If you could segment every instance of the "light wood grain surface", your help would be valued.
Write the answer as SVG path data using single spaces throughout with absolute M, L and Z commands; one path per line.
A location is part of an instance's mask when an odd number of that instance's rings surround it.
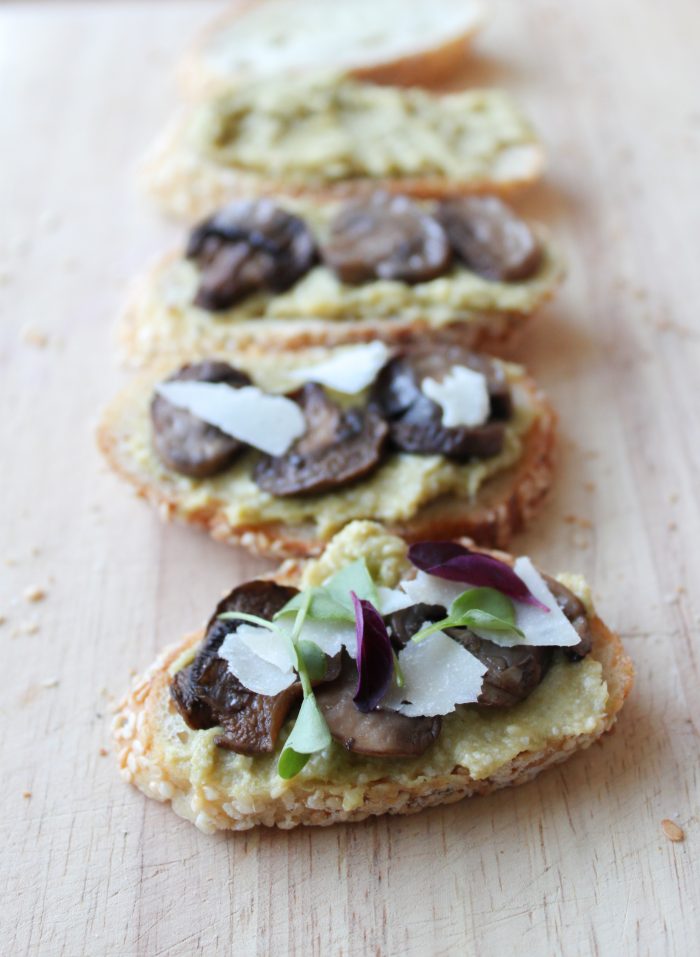
M 0 429 L 2 434 L 0 596 L 2 662 L 2 952 L 14 955 L 373 954 L 687 955 L 697 953 L 700 925 L 698 732 L 700 525 L 697 493 L 700 476 L 700 256 L 698 0 L 498 1 L 464 76 L 470 83 L 507 85 L 533 114 L 552 157 L 547 179 L 521 205 L 550 223 L 570 258 L 570 277 L 556 304 L 538 321 L 520 353 L 549 389 L 561 413 L 561 463 L 555 492 L 536 528 L 516 546 L 530 550 L 546 568 L 583 570 L 593 582 L 601 611 L 622 633 L 637 666 L 637 684 L 613 736 L 524 788 L 408 817 L 333 828 L 208 837 L 118 780 L 108 733 L 110 702 L 164 644 L 203 622 L 219 594 L 263 565 L 183 528 L 166 527 L 107 472 L 93 445 L 96 411 L 121 383 L 111 344 L 111 324 L 129 278 L 180 232 L 162 221 L 133 187 L 134 165 L 178 100 L 171 67 L 195 29 L 222 5 L 211 3 L 5 3 L 0 10 Z M 672 844 L 660 830 L 663 818 L 673 818 L 685 830 L 685 842 Z M 25 590 L 45 588 L 44 601 L 28 602 Z

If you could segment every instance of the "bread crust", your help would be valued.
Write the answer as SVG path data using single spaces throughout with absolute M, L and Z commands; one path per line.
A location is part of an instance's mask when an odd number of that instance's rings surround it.
M 429 334 L 432 342 L 457 342 L 475 351 L 503 355 L 521 335 L 534 315 L 554 294 L 563 274 L 563 266 L 553 253 L 554 266 L 549 287 L 543 289 L 532 309 L 524 310 L 480 308 L 468 311 L 469 317 L 447 322 L 434 319 L 427 310 L 422 316 L 401 314 L 345 319 L 314 317 L 278 317 L 264 316 L 226 322 L 212 321 L 207 330 L 198 330 L 195 343 L 191 336 L 179 337 L 178 330 L 166 324 L 168 306 L 159 292 L 159 279 L 179 254 L 172 252 L 163 256 L 132 284 L 117 324 L 116 337 L 120 353 L 127 366 L 139 367 L 169 352 L 186 352 L 190 357 L 205 356 L 220 352 L 237 352 L 249 350 L 295 350 L 318 346 L 330 347 L 378 339 L 390 345 L 405 345 Z
M 486 779 L 474 780 L 465 767 L 456 766 L 447 774 L 424 775 L 404 785 L 388 777 L 361 785 L 361 801 L 351 809 L 343 807 L 343 787 L 314 787 L 294 779 L 279 796 L 269 795 L 269 800 L 256 799 L 254 806 L 237 805 L 219 788 L 198 788 L 182 763 L 171 767 L 165 759 L 161 736 L 164 702 L 169 699 L 170 666 L 184 651 L 195 646 L 202 638 L 201 632 L 187 636 L 182 642 L 165 650 L 119 705 L 113 727 L 122 777 L 158 801 L 170 801 L 174 811 L 208 833 L 221 829 L 238 831 L 261 825 L 286 829 L 299 825 L 326 826 L 341 822 L 352 822 L 383 814 L 413 814 L 427 807 L 455 802 L 470 796 L 485 795 L 501 788 L 526 783 L 546 768 L 568 759 L 573 753 L 587 748 L 611 729 L 632 686 L 634 669 L 618 637 L 596 616 L 592 618 L 593 657 L 601 663 L 609 695 L 604 715 L 589 734 L 551 737 L 542 750 L 521 752 Z M 292 566 L 288 563 L 284 582 L 294 581 Z
M 443 43 L 400 57 L 349 66 L 346 72 L 355 78 L 386 85 L 422 85 L 429 86 L 440 83 L 452 75 L 464 61 L 468 46 L 481 25 L 482 17 L 478 10 L 474 16 L 471 26 Z M 224 77 L 207 64 L 206 49 L 211 39 L 259 2 L 259 0 L 240 0 L 235 9 L 224 12 L 203 29 L 190 50 L 183 58 L 177 69 L 178 80 L 184 92 L 189 96 L 196 97 L 217 92 L 222 86 L 232 82 L 244 81 L 249 78 L 246 74 L 228 74 Z
M 419 199 L 439 199 L 452 196 L 488 193 L 507 197 L 536 181 L 543 172 L 545 160 L 543 147 L 535 142 L 513 148 L 507 176 L 502 178 L 488 177 L 459 181 L 437 176 L 393 179 L 356 178 L 343 180 L 321 187 L 265 177 L 239 169 L 224 167 L 187 148 L 185 134 L 186 118 L 184 114 L 167 127 L 140 168 L 140 185 L 155 201 L 162 212 L 179 220 L 192 221 L 204 217 L 233 199 L 278 195 L 309 198 L 319 202 L 351 199 L 369 195 L 378 190 Z
M 506 547 L 513 536 L 531 521 L 546 496 L 552 482 L 556 434 L 556 414 L 543 393 L 532 378 L 526 377 L 522 385 L 535 412 L 535 419 L 523 441 L 523 453 L 516 466 L 486 481 L 477 494 L 476 502 L 470 503 L 453 495 L 442 496 L 426 506 L 412 520 L 397 524 L 387 524 L 387 529 L 409 541 L 433 538 L 450 538 L 467 535 L 483 546 Z M 227 517 L 224 506 L 213 504 L 184 515 L 176 492 L 156 483 L 134 462 L 127 449 L 129 434 L 123 425 L 129 409 L 143 384 L 138 380 L 106 409 L 97 431 L 97 444 L 114 470 L 133 485 L 138 495 L 153 504 L 163 521 L 180 520 L 201 527 L 215 539 L 231 545 L 241 545 L 255 554 L 277 558 L 314 556 L 322 553 L 326 541 L 318 537 L 312 525 L 289 526 L 277 523 L 261 525 L 233 525 Z

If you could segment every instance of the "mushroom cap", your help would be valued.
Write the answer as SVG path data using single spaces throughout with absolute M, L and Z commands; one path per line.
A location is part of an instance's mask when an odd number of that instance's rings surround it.
M 346 654 L 340 675 L 336 681 L 325 685 L 316 692 L 317 704 L 327 723 L 332 737 L 350 751 L 359 754 L 378 757 L 410 757 L 422 755 L 439 736 L 442 722 L 440 717 L 408 717 L 399 713 L 379 708 L 369 712 L 361 712 L 353 702 L 357 681 L 357 669 L 355 664 Z
M 300 696 L 301 690 L 298 682 L 274 696 L 259 695 L 246 689 L 228 669 L 227 662 L 218 656 L 218 651 L 225 637 L 239 626 L 239 622 L 219 619 L 219 615 L 227 611 L 240 611 L 269 620 L 297 593 L 297 589 L 266 581 L 252 581 L 237 587 L 219 603 L 207 627 L 207 632 L 193 662 L 174 675 L 171 685 L 171 695 L 185 722 L 195 730 L 221 726 L 224 732 L 216 737 L 216 744 L 229 750 L 246 754 L 266 753 L 274 750 L 277 737 L 292 704 Z
M 376 411 L 366 408 L 343 409 L 329 398 L 322 386 L 315 383 L 307 383 L 289 397 L 298 403 L 304 413 L 307 425 L 306 433 L 292 445 L 288 452 L 281 456 L 264 455 L 258 460 L 254 472 L 254 479 L 260 488 L 276 496 L 286 496 L 316 494 L 347 485 L 367 475 L 379 466 L 388 432 L 387 424 Z
M 194 304 L 210 311 L 225 310 L 255 291 L 266 290 L 277 293 L 284 292 L 312 268 L 317 259 L 317 251 L 313 235 L 303 220 L 277 206 L 268 198 L 232 202 L 195 227 L 190 235 L 186 251 L 186 257 L 195 260 L 200 270 L 200 280 Z
M 204 478 L 218 473 L 229 467 L 245 445 L 214 426 L 203 421 L 185 409 L 178 408 L 161 395 L 154 394 L 150 407 L 153 446 L 159 458 L 168 468 L 191 477 Z M 236 389 L 252 383 L 247 375 L 220 361 L 205 360 L 200 362 L 185 365 L 166 381 L 192 381 L 224 383 Z
M 512 412 L 510 390 L 502 369 L 485 356 L 478 355 L 459 345 L 452 345 L 442 350 L 410 349 L 392 359 L 380 372 L 371 391 L 370 406 L 378 409 L 389 423 L 390 442 L 398 450 L 420 454 L 440 454 L 458 461 L 494 456 L 502 450 L 505 432 L 504 422 Z M 485 374 L 490 398 L 490 413 L 488 422 L 476 427 L 447 427 L 442 424 L 442 408 L 421 390 L 422 381 L 428 377 L 440 380 L 457 364 Z
M 521 219 L 500 199 L 494 196 L 469 196 L 449 199 L 440 203 L 435 216 L 445 229 L 453 250 L 468 268 L 487 279 L 495 281 L 521 281 L 533 276 L 542 261 L 542 247 L 529 225 Z
M 322 260 L 346 283 L 356 284 L 375 279 L 398 280 L 408 283 L 424 282 L 443 274 L 450 268 L 451 251 L 446 232 L 436 219 L 404 196 L 393 196 L 379 192 L 367 199 L 351 202 L 342 208 L 331 224 L 329 238 L 321 250 Z

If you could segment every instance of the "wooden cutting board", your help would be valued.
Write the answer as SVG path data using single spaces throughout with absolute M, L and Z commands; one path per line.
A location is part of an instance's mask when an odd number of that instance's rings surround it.
M 498 1 L 461 81 L 505 86 L 517 93 L 538 124 L 552 158 L 546 181 L 523 199 L 522 209 L 550 223 L 569 259 L 569 279 L 554 306 L 538 320 L 518 354 L 544 382 L 561 412 L 561 455 L 556 490 L 532 534 L 516 543 L 549 569 L 581 569 L 593 581 L 601 612 L 621 631 L 637 666 L 637 686 L 610 739 L 526 787 L 420 814 L 335 828 L 208 837 L 120 781 L 109 748 L 110 703 L 166 643 L 203 622 L 218 594 L 265 565 L 183 528 L 165 527 L 108 472 L 94 449 L 93 428 L 98 409 L 122 382 L 111 344 L 112 322 L 130 277 L 182 232 L 159 219 L 134 186 L 134 165 L 176 105 L 173 64 L 197 28 L 221 5 L 212 3 L 5 3 L 0 11 L 0 199 L 1 593 L 3 676 L 2 952 L 14 955 L 421 955 L 690 955 L 700 939 L 698 760 L 700 518 L 697 493 L 700 482 L 700 255 L 700 75 L 697 51 L 700 12 L 696 0 Z M 665 817 L 681 824 L 686 841 L 671 844 L 660 828 Z

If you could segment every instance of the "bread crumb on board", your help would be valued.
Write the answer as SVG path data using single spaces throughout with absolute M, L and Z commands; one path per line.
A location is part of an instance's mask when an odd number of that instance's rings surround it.
M 26 790 L 22 792 L 22 797 L 25 799 L 29 799 L 32 797 L 32 793 L 33 792 Z
M 48 345 L 48 337 L 46 333 L 31 325 L 26 325 L 21 329 L 20 334 L 23 343 L 32 347 L 42 349 Z
M 47 597 L 47 593 L 46 589 L 39 585 L 30 585 L 24 590 L 23 595 L 24 600 L 28 602 L 38 602 L 42 601 Z
M 682 828 L 675 822 L 669 819 L 663 819 L 661 822 L 661 827 L 666 837 L 672 842 L 681 842 L 685 839 L 685 834 Z

